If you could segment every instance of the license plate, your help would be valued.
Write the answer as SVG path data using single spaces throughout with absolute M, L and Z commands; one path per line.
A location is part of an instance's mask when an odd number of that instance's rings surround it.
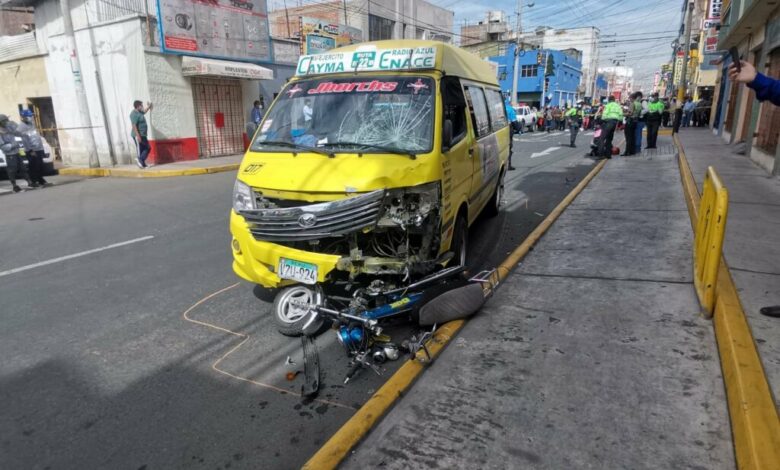
M 283 279 L 294 280 L 306 284 L 316 284 L 318 276 L 317 266 L 312 264 L 290 259 L 280 258 L 279 263 L 278 276 Z

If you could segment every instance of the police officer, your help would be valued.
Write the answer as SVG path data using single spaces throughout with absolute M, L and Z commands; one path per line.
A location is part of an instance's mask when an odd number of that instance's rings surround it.
M 582 104 L 581 102 L 577 104 L 577 107 L 569 107 L 566 111 L 564 116 L 569 126 L 570 130 L 570 145 L 572 148 L 576 147 L 575 143 L 578 132 L 582 124 L 583 115 Z
M 35 187 L 28 177 L 27 170 L 20 154 L 20 146 L 16 137 L 23 138 L 22 134 L 18 132 L 16 124 L 11 122 L 6 115 L 0 113 L 0 148 L 5 155 L 7 166 L 8 179 L 12 186 L 14 192 L 18 192 L 22 189 L 16 184 L 16 177 L 17 173 L 23 177 L 27 182 L 29 187 Z
M 612 156 L 612 142 L 617 125 L 624 119 L 622 108 L 615 100 L 615 96 L 609 96 L 608 102 L 604 107 L 601 117 L 603 121 L 600 157 L 610 159 Z
M 44 169 L 44 165 L 43 161 L 44 155 L 44 151 L 42 139 L 37 130 L 32 120 L 33 116 L 33 111 L 26 109 L 21 112 L 21 118 L 22 122 L 17 126 L 17 130 L 24 136 L 24 144 L 27 157 L 29 164 L 28 169 L 29 173 L 29 177 L 34 186 L 39 185 L 50 185 L 43 177 Z
M 665 106 L 659 99 L 658 93 L 653 93 L 650 98 L 650 102 L 648 106 L 648 111 L 646 115 L 647 129 L 647 144 L 646 149 L 655 149 L 659 128 L 662 120 L 662 116 Z

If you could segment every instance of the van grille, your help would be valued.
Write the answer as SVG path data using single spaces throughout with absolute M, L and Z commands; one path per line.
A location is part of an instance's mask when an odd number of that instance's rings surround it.
M 295 207 L 260 209 L 240 212 L 248 223 L 250 231 L 256 240 L 277 242 L 314 240 L 343 235 L 374 227 L 381 215 L 386 190 L 379 190 L 368 193 L 335 201 Z

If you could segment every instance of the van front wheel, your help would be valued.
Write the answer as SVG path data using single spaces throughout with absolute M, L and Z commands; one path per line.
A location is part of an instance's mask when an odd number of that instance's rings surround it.
M 459 215 L 456 220 L 453 233 L 453 238 L 451 244 L 451 251 L 455 254 L 454 259 L 458 264 L 460 266 L 467 266 L 468 240 L 468 227 L 466 219 L 463 215 Z

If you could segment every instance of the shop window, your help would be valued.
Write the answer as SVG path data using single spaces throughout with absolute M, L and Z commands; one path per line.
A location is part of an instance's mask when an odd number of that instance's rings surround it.
M 369 14 L 369 41 L 392 39 L 395 22 L 391 20 L 377 16 Z

